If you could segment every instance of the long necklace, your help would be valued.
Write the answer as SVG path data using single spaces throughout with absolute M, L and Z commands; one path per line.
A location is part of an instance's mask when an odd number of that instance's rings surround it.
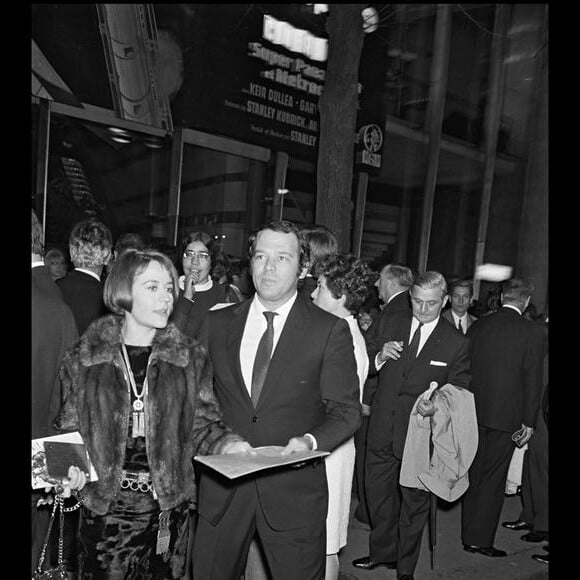
M 129 379 L 130 387 L 128 385 L 128 391 L 132 390 L 135 396 L 135 399 L 132 404 L 133 410 L 132 417 L 133 421 L 132 430 L 132 437 L 145 437 L 144 404 L 143 399 L 145 394 L 147 391 L 147 375 L 145 378 L 140 393 L 138 392 L 134 376 L 125 344 L 121 343 L 123 357 L 125 365 L 127 369 Z

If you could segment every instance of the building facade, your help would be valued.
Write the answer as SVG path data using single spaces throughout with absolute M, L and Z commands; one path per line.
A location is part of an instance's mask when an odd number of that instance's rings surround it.
M 187 231 L 202 230 L 219 238 L 227 255 L 245 258 L 248 234 L 266 219 L 280 216 L 304 224 L 315 222 L 319 117 L 316 104 L 323 88 L 328 50 L 324 5 L 216 4 L 151 4 L 103 5 L 40 4 L 32 6 L 32 203 L 45 225 L 46 247 L 65 247 L 73 222 L 94 214 L 110 226 L 115 236 L 127 231 L 138 232 L 153 245 L 171 254 Z M 370 9 L 360 63 L 359 103 L 351 202 L 351 251 L 376 264 L 389 261 L 403 262 L 418 270 L 436 269 L 450 277 L 472 275 L 477 265 L 485 262 L 512 265 L 515 275 L 531 277 L 537 287 L 534 300 L 540 312 L 548 307 L 548 9 L 546 4 L 396 5 L 362 5 Z M 483 298 L 491 285 L 477 282 L 476 291 Z

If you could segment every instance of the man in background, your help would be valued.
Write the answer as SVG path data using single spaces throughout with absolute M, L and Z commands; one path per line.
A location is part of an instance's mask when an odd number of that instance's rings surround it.
M 467 312 L 471 304 L 473 296 L 472 283 L 470 280 L 459 280 L 450 284 L 449 296 L 450 308 L 443 311 L 442 316 L 448 320 L 459 330 L 465 335 L 470 327 L 477 318 Z
M 477 413 L 479 437 L 478 450 L 469 472 L 470 485 L 463 498 L 462 523 L 462 539 L 465 551 L 492 557 L 505 557 L 506 552 L 493 546 L 504 498 L 505 483 L 514 448 L 512 436 L 519 432 L 518 446 L 522 447 L 530 440 L 536 427 L 541 404 L 544 356 L 544 332 L 540 325 L 525 319 L 522 315 L 530 301 L 533 290 L 532 282 L 513 277 L 503 283 L 500 296 L 501 306 L 497 311 L 477 320 L 469 330 L 472 377 L 471 388 L 474 394 Z
M 413 281 L 413 273 L 409 267 L 399 264 L 387 264 L 382 269 L 375 285 L 377 288 L 379 300 L 383 305 L 377 318 L 364 335 L 367 343 L 376 340 L 375 334 L 382 323 L 378 322 L 387 316 L 397 312 L 411 312 L 411 304 L 409 294 Z M 369 523 L 368 504 L 365 489 L 365 483 L 366 443 L 369 419 L 372 409 L 372 402 L 378 383 L 378 375 L 374 374 L 367 378 L 364 386 L 362 403 L 363 421 L 361 426 L 355 435 L 356 459 L 355 473 L 357 494 L 359 502 L 354 515 L 360 522 Z
M 384 304 L 381 314 L 387 315 L 395 312 L 406 311 L 410 311 L 410 304 L 409 291 L 413 282 L 413 274 L 410 268 L 406 266 L 398 264 L 388 264 L 381 270 L 379 278 L 376 283 L 379 297 Z
M 75 268 L 64 277 L 57 282 L 65 301 L 72 311 L 78 328 L 79 336 L 83 334 L 89 324 L 107 312 L 103 299 L 103 284 L 101 278 L 104 267 L 110 262 L 112 250 L 112 235 L 108 227 L 98 220 L 88 219 L 77 223 L 73 228 L 69 238 L 69 254 Z
M 43 263 L 43 232 L 36 215 L 32 210 L 31 282 L 31 438 L 35 439 L 55 434 L 50 427 L 59 407 L 60 399 L 58 371 L 62 357 L 77 338 L 77 328 L 72 312 L 63 299 L 60 291 L 52 277 L 49 268 Z M 31 526 L 32 530 L 31 557 L 32 572 L 36 568 L 49 521 L 50 509 L 47 505 L 36 506 L 43 497 L 42 489 L 31 493 Z

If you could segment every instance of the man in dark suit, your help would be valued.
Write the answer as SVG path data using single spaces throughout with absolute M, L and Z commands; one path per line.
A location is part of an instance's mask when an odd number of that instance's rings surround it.
M 470 383 L 468 339 L 439 315 L 448 297 L 445 279 L 439 272 L 427 272 L 416 277 L 410 292 L 412 312 L 401 312 L 382 318 L 382 325 L 376 329 L 372 340 L 367 343 L 371 368 L 379 372 L 379 384 L 373 400 L 367 439 L 366 490 L 371 520 L 369 555 L 352 561 L 355 567 L 368 570 L 380 566 L 397 569 L 397 577 L 402 580 L 412 580 L 420 549 L 422 533 L 429 515 L 430 495 L 426 491 L 399 486 L 399 476 L 410 413 L 419 395 L 425 392 L 434 380 L 441 386 L 447 383 L 464 388 Z M 434 414 L 433 404 L 422 400 L 416 410 L 423 416 Z
M 210 313 L 199 337 L 207 344 L 213 365 L 215 391 L 226 423 L 255 447 L 267 445 L 281 446 L 283 454 L 313 449 L 331 451 L 353 434 L 360 424 L 361 412 L 358 396 L 356 367 L 349 328 L 345 321 L 326 312 L 297 294 L 297 281 L 305 275 L 308 261 L 308 244 L 298 227 L 288 221 L 266 223 L 250 240 L 252 277 L 256 292 L 253 299 Z M 237 580 L 243 572 L 250 543 L 256 534 L 262 544 L 271 576 L 277 580 L 322 580 L 325 574 L 326 522 L 328 494 L 324 461 L 316 460 L 297 466 L 270 470 L 231 481 L 203 469 L 201 474 L 198 510 L 199 514 L 193 553 L 194 577 L 206 580 Z M 251 375 L 257 375 L 255 359 L 261 360 L 262 336 L 268 335 L 273 324 L 273 353 L 261 389 Z
M 59 407 L 58 371 L 62 357 L 77 338 L 77 329 L 72 313 L 64 301 L 58 287 L 52 278 L 49 267 L 45 266 L 42 258 L 43 248 L 41 226 L 33 210 L 32 215 L 32 237 L 31 314 L 31 435 L 33 439 L 55 434 L 50 427 Z M 37 504 L 44 494 L 33 490 L 31 500 L 31 525 L 32 531 L 31 554 L 32 572 L 37 565 L 48 524 L 50 511 L 46 505 L 37 508 Z
M 384 304 L 381 313 L 386 315 L 402 311 L 410 311 L 410 304 L 409 291 L 413 282 L 413 273 L 409 267 L 399 264 L 388 264 L 382 268 L 379 278 L 375 284 L 377 287 L 379 297 Z
M 469 472 L 470 485 L 463 498 L 462 525 L 462 540 L 466 551 L 493 557 L 504 557 L 507 553 L 493 546 L 504 498 L 505 483 L 514 447 L 511 437 L 515 431 L 522 429 L 521 447 L 532 437 L 538 417 L 542 392 L 543 364 L 544 357 L 543 330 L 538 324 L 523 318 L 522 314 L 530 301 L 534 286 L 529 282 L 515 278 L 502 283 L 501 308 L 496 312 L 478 320 L 469 331 L 472 368 L 472 390 L 474 394 L 478 420 L 479 440 L 478 450 Z
M 502 522 L 502 526 L 508 529 L 516 531 L 527 531 L 521 539 L 528 542 L 540 542 L 549 540 L 549 434 L 548 427 L 543 410 L 544 405 L 547 400 L 548 384 L 548 323 L 535 322 L 544 330 L 544 351 L 542 410 L 539 414 L 533 436 L 528 443 L 528 448 L 524 456 L 521 485 L 521 494 L 522 510 L 517 520 Z
M 378 295 L 383 304 L 382 310 L 365 335 L 367 342 L 373 342 L 373 336 L 378 329 L 383 326 L 385 322 L 378 322 L 389 315 L 398 312 L 411 312 L 411 306 L 409 292 L 413 282 L 413 274 L 410 268 L 399 264 L 387 264 L 382 269 L 375 285 L 378 291 Z M 378 376 L 374 374 L 367 378 L 364 386 L 362 403 L 363 421 L 361 426 L 355 435 L 356 458 L 355 467 L 357 493 L 359 502 L 354 515 L 360 522 L 369 523 L 368 504 L 366 497 L 364 481 L 365 480 L 366 444 L 369 418 L 372 410 L 372 400 L 378 384 Z
M 108 227 L 101 222 L 93 219 L 88 219 L 77 223 L 72 229 L 69 239 L 69 253 L 75 268 L 64 277 L 57 281 L 65 301 L 71 309 L 77 324 L 79 335 L 82 335 L 92 321 L 107 313 L 103 298 L 103 284 L 101 280 L 103 269 L 111 259 L 112 245 L 112 235 Z
M 450 284 L 449 293 L 449 298 L 450 308 L 443 311 L 442 316 L 448 320 L 465 335 L 471 326 L 478 318 L 468 313 L 468 309 L 472 303 L 473 293 L 471 280 L 465 280 L 461 279 Z

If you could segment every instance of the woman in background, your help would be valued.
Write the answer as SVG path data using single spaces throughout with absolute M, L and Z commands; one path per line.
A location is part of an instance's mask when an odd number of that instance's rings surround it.
M 365 342 L 358 324 L 356 317 L 362 305 L 372 294 L 373 285 L 378 276 L 365 263 L 351 255 L 339 254 L 328 256 L 320 261 L 316 266 L 317 288 L 311 293 L 314 304 L 327 311 L 346 320 L 351 331 L 359 381 L 360 398 L 362 403 L 362 389 L 368 373 L 369 363 Z M 354 437 L 351 437 L 325 458 L 329 493 L 327 523 L 327 548 L 325 580 L 337 580 L 339 572 L 338 551 L 347 544 L 347 537 L 355 459 Z
M 204 232 L 192 232 L 185 237 L 182 243 L 181 255 L 183 274 L 179 279 L 179 294 L 172 317 L 172 322 L 186 334 L 192 338 L 196 338 L 207 311 L 219 304 L 235 303 L 240 301 L 236 293 L 226 284 L 220 284 L 211 279 L 212 266 L 221 252 L 220 247 L 212 237 Z
M 338 251 L 338 242 L 334 233 L 328 227 L 318 224 L 306 226 L 301 228 L 309 244 L 310 252 L 310 261 L 307 273 L 303 279 L 299 281 L 298 289 L 301 294 L 307 298 L 311 298 L 311 293 L 317 288 L 316 277 L 316 270 L 319 262 L 327 256 L 336 254 Z
M 52 248 L 45 253 L 44 260 L 45 265 L 49 267 L 51 276 L 54 281 L 65 277 L 69 269 L 69 264 L 64 252 L 58 248 Z
M 236 301 L 240 302 L 245 299 L 241 291 L 233 282 L 233 276 L 232 263 L 226 254 L 222 252 L 219 252 L 212 261 L 211 278 L 216 283 L 229 286 L 228 291 L 235 295 Z

